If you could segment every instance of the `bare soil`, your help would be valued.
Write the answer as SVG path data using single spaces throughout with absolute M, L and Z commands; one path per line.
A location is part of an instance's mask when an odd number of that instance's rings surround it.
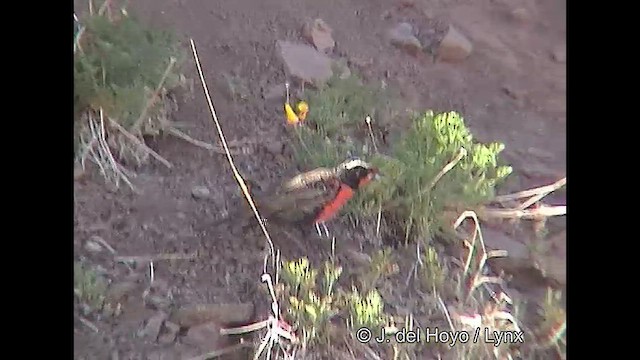
M 501 191 L 505 193 L 551 183 L 566 175 L 566 65 L 559 54 L 566 50 L 566 2 L 562 0 L 352 0 L 348 1 L 274 0 L 142 0 L 131 3 L 132 11 L 151 24 L 173 28 L 187 44 L 188 37 L 195 40 L 216 109 L 228 141 L 237 141 L 235 160 L 244 176 L 259 184 L 271 184 L 298 171 L 287 157 L 274 152 L 281 144 L 288 146 L 280 102 L 263 99 L 263 90 L 285 82 L 282 64 L 275 51 L 276 39 L 302 41 L 301 30 L 305 20 L 320 17 L 332 28 L 336 46 L 332 57 L 343 57 L 368 80 L 383 80 L 396 89 L 408 108 L 461 111 L 475 136 L 482 141 L 500 141 L 506 144 L 505 156 L 515 169 L 510 181 Z M 114 261 L 108 249 L 92 253 L 84 244 L 94 236 L 100 236 L 122 257 L 198 251 L 197 259 L 154 261 L 155 277 L 165 282 L 173 304 L 253 302 L 257 319 L 267 315 L 268 297 L 259 289 L 265 244 L 259 231 L 236 235 L 226 226 L 213 227 L 209 224 L 225 215 L 231 203 L 240 196 L 224 155 L 209 152 L 172 137 L 153 139 L 150 145 L 175 166 L 172 170 L 153 162 L 138 170 L 134 182 L 141 194 L 109 190 L 95 174 L 75 183 L 75 257 L 99 266 L 115 284 L 131 282 L 131 273 L 139 275 L 138 286 L 122 304 L 121 316 L 88 316 L 98 333 L 76 320 L 74 359 L 175 359 L 201 352 L 178 341 L 162 345 L 136 334 L 156 311 L 141 303 L 141 295 L 150 272 L 146 263 L 131 269 Z M 468 37 L 474 46 L 472 56 L 458 63 L 434 62 L 430 56 L 413 56 L 391 45 L 384 35 L 388 28 L 402 21 L 410 22 L 422 35 L 443 23 L 452 23 Z M 184 131 L 203 141 L 217 144 L 218 140 L 192 60 L 188 59 L 183 72 L 195 81 L 193 90 L 179 95 L 179 109 L 173 120 L 184 126 Z M 294 240 L 284 235 L 276 237 L 276 244 L 286 257 L 309 256 L 320 259 L 331 251 L 328 242 L 317 238 Z M 344 248 L 357 248 L 363 233 L 342 219 L 331 225 Z M 244 83 L 241 98 L 231 93 L 225 73 Z M 205 185 L 210 191 L 209 198 L 194 198 L 192 188 Z M 564 204 L 561 194 L 550 201 Z

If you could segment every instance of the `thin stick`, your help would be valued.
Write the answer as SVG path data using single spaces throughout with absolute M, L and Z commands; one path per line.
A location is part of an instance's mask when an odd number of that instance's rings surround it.
M 157 160 L 167 167 L 171 169 L 173 167 L 172 164 L 157 153 L 146 145 L 140 140 L 115 121 L 113 119 L 109 118 L 111 124 L 118 130 L 126 137 L 146 152 L 151 155 Z
M 98 15 L 102 16 L 105 10 L 110 4 L 111 0 L 105 0 L 105 1 L 102 5 L 98 11 Z
M 448 172 L 465 156 L 466 156 L 467 152 L 465 148 L 460 148 L 460 150 L 456 157 L 443 168 L 437 175 L 433 180 L 430 185 L 430 188 L 433 188 L 438 181 Z
M 376 152 L 377 154 L 378 150 L 377 147 L 373 133 L 371 125 L 371 117 L 369 116 L 367 116 L 365 120 L 366 123 L 368 127 L 369 133 L 370 136 L 374 147 L 374 149 Z
M 214 108 L 203 73 L 200 62 L 193 39 L 190 39 L 191 48 L 197 68 L 198 73 L 202 84 L 203 89 L 211 114 L 223 146 L 229 163 L 234 176 L 251 207 L 256 218 L 268 242 L 271 254 L 274 255 L 275 253 L 273 242 L 267 230 L 245 183 L 244 180 L 238 171 L 235 165 L 229 149 L 223 132 Z M 264 269 L 266 274 L 267 264 L 265 260 Z
M 382 216 L 381 217 L 382 208 L 382 204 L 379 204 L 378 215 L 377 213 L 376 230 L 376 236 L 379 237 L 380 235 L 381 220 Z
M 105 240 L 100 237 L 95 237 L 91 240 L 98 242 L 104 246 L 106 248 L 113 254 L 114 254 L 115 256 L 116 252 Z
M 225 153 L 223 149 L 219 147 L 193 138 L 181 131 L 173 127 L 170 127 L 166 130 L 171 134 L 194 145 L 216 153 L 223 154 Z
M 176 62 L 175 58 L 171 57 L 170 61 L 157 86 L 152 96 L 148 100 L 139 117 L 136 121 L 131 128 L 131 132 L 136 132 L 141 125 L 143 120 L 146 116 L 148 111 L 155 102 L 169 74 L 173 67 Z
M 543 205 L 538 208 L 525 210 L 511 209 L 491 209 L 485 208 L 480 210 L 481 217 L 486 219 L 490 218 L 495 219 L 522 219 L 533 220 L 548 217 L 566 215 L 566 206 L 545 206 Z
M 437 298 L 438 302 L 441 307 L 443 312 L 445 315 L 451 329 L 451 330 L 455 332 L 456 331 L 454 326 L 449 312 L 444 302 L 440 296 L 438 294 Z
M 119 256 L 114 258 L 115 262 L 131 263 L 135 262 L 136 263 L 149 262 L 167 260 L 186 260 L 193 259 L 198 257 L 198 252 L 196 251 L 190 254 L 173 253 L 167 254 L 161 254 L 141 256 Z
M 78 317 L 79 321 L 86 326 L 92 330 L 97 333 L 99 333 L 99 330 L 93 323 L 86 319 L 82 317 Z
M 466 149 L 461 147 L 457 155 L 451 162 L 447 163 L 435 177 L 429 185 L 429 186 L 421 191 L 421 194 L 427 193 L 434 188 L 438 181 L 448 172 L 455 167 L 455 166 L 467 153 Z
M 100 115 L 100 129 L 98 132 L 98 142 L 100 146 L 98 149 L 101 153 L 105 153 L 101 157 L 108 159 L 108 163 L 111 167 L 116 175 L 115 183 L 117 188 L 118 184 L 118 179 L 123 179 L 133 192 L 137 193 L 137 189 L 133 185 L 125 174 L 120 170 L 119 165 L 115 159 L 106 140 L 105 134 L 106 134 L 104 122 L 104 113 L 101 107 L 99 111 Z
M 566 184 L 566 177 L 565 177 L 552 184 L 540 187 L 522 191 L 515 193 L 506 195 L 496 196 L 494 200 L 497 202 L 502 202 L 519 199 L 526 198 L 536 195 L 543 194 L 548 194 L 562 187 Z

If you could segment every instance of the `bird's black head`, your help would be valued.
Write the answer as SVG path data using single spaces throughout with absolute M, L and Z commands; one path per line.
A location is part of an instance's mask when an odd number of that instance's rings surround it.
M 337 173 L 340 181 L 354 190 L 357 190 L 378 177 L 378 169 L 359 159 L 352 159 L 344 162 L 337 167 Z

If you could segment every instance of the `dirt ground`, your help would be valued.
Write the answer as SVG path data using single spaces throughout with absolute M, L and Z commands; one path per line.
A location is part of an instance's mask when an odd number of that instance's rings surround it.
M 242 174 L 259 183 L 272 183 L 296 171 L 293 165 L 274 154 L 273 149 L 286 142 L 280 102 L 263 100 L 263 90 L 285 82 L 282 64 L 275 51 L 275 40 L 303 41 L 299 30 L 307 18 L 321 18 L 332 27 L 336 46 L 332 57 L 346 57 L 353 68 L 370 80 L 383 80 L 396 88 L 408 108 L 461 111 L 475 136 L 482 141 L 500 141 L 506 143 L 505 158 L 514 166 L 514 175 L 502 192 L 521 190 L 553 182 L 566 175 L 566 4 L 565 0 L 350 0 L 346 1 L 276 0 L 142 0 L 131 3 L 132 10 L 147 22 L 174 29 L 186 43 L 189 36 L 195 40 L 216 109 L 228 141 L 240 142 L 235 160 Z M 155 162 L 138 169 L 134 183 L 141 194 L 109 190 L 96 175 L 75 183 L 75 257 L 99 266 L 115 284 L 139 284 L 122 303 L 121 316 L 90 318 L 97 331 L 76 320 L 74 354 L 76 359 L 174 359 L 199 353 L 180 342 L 159 344 L 140 335 L 139 331 L 156 312 L 139 300 L 149 273 L 147 264 L 130 270 L 124 264 L 114 263 L 108 250 L 88 250 L 86 241 L 98 235 L 121 256 L 139 256 L 167 253 L 199 253 L 193 260 L 154 261 L 155 278 L 162 280 L 173 304 L 253 302 L 257 318 L 266 316 L 269 299 L 258 290 L 265 244 L 259 233 L 233 234 L 227 228 L 208 225 L 225 214 L 231 201 L 240 195 L 224 155 L 212 153 L 174 138 L 153 139 L 152 147 L 175 166 L 170 170 Z M 452 23 L 474 44 L 471 56 L 458 63 L 435 62 L 428 56 L 415 57 L 391 45 L 384 35 L 390 27 L 405 20 L 425 35 L 434 24 Z M 188 59 L 184 72 L 194 80 L 194 91 L 181 94 L 175 118 L 192 137 L 215 144 L 218 140 L 192 60 Z M 317 240 L 305 242 L 306 250 L 284 237 L 277 245 L 287 257 L 327 253 L 330 246 Z M 359 232 L 340 219 L 331 228 L 342 235 L 338 242 L 356 242 Z M 244 101 L 232 97 L 224 74 L 230 74 L 244 83 Z M 202 185 L 211 191 L 205 198 L 193 197 L 192 190 Z M 564 205 L 561 194 L 548 201 Z

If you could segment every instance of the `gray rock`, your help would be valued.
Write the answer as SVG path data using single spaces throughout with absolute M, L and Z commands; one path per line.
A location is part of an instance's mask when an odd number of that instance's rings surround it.
M 472 43 L 459 31 L 452 25 L 449 25 L 449 28 L 445 36 L 439 45 L 437 52 L 437 59 L 448 62 L 454 62 L 463 60 L 469 56 L 473 49 Z
M 89 240 L 87 240 L 85 244 L 85 250 L 86 250 L 92 253 L 100 253 L 103 249 L 102 245 L 101 245 L 97 242 L 91 239 Z
M 222 323 L 236 323 L 249 322 L 254 312 L 254 305 L 250 303 L 241 303 L 239 304 L 202 304 L 186 306 L 174 312 L 171 317 L 171 321 L 185 327 L 191 327 L 212 321 L 216 321 Z
M 412 25 L 408 23 L 404 22 L 398 24 L 392 28 L 388 30 L 387 35 L 390 42 L 395 46 L 401 48 L 405 50 L 410 54 L 415 55 L 422 49 L 422 45 L 420 41 L 414 34 Z
M 221 326 L 216 322 L 211 321 L 206 323 L 195 326 L 190 328 L 185 336 L 182 340 L 185 344 L 196 346 L 205 352 L 211 351 L 225 347 L 226 343 L 225 338 L 220 333 Z
M 155 313 L 155 315 L 148 319 L 141 333 L 142 336 L 147 337 L 153 341 L 157 340 L 163 325 L 165 321 L 168 317 L 166 313 L 162 312 Z
M 335 42 L 332 36 L 332 30 L 323 19 L 318 18 L 305 24 L 303 30 L 303 36 L 319 51 L 326 54 L 331 53 L 335 46 Z
M 207 199 L 211 197 L 210 191 L 207 187 L 203 186 L 194 186 L 192 189 L 192 196 L 197 199 Z
M 164 326 L 164 330 L 158 337 L 158 342 L 162 344 L 170 344 L 174 342 L 180 329 L 179 325 L 176 324 L 169 321 L 165 321 Z
M 531 14 L 530 11 L 525 8 L 519 7 L 521 8 L 517 8 L 512 11 L 511 12 L 511 17 L 516 21 L 520 23 L 525 23 L 529 22 L 531 18 Z
M 307 45 L 294 43 L 289 41 L 278 40 L 276 46 L 280 57 L 284 64 L 287 74 L 300 81 L 316 86 L 320 86 L 327 82 L 333 76 L 332 65 L 332 60 L 326 55 Z

